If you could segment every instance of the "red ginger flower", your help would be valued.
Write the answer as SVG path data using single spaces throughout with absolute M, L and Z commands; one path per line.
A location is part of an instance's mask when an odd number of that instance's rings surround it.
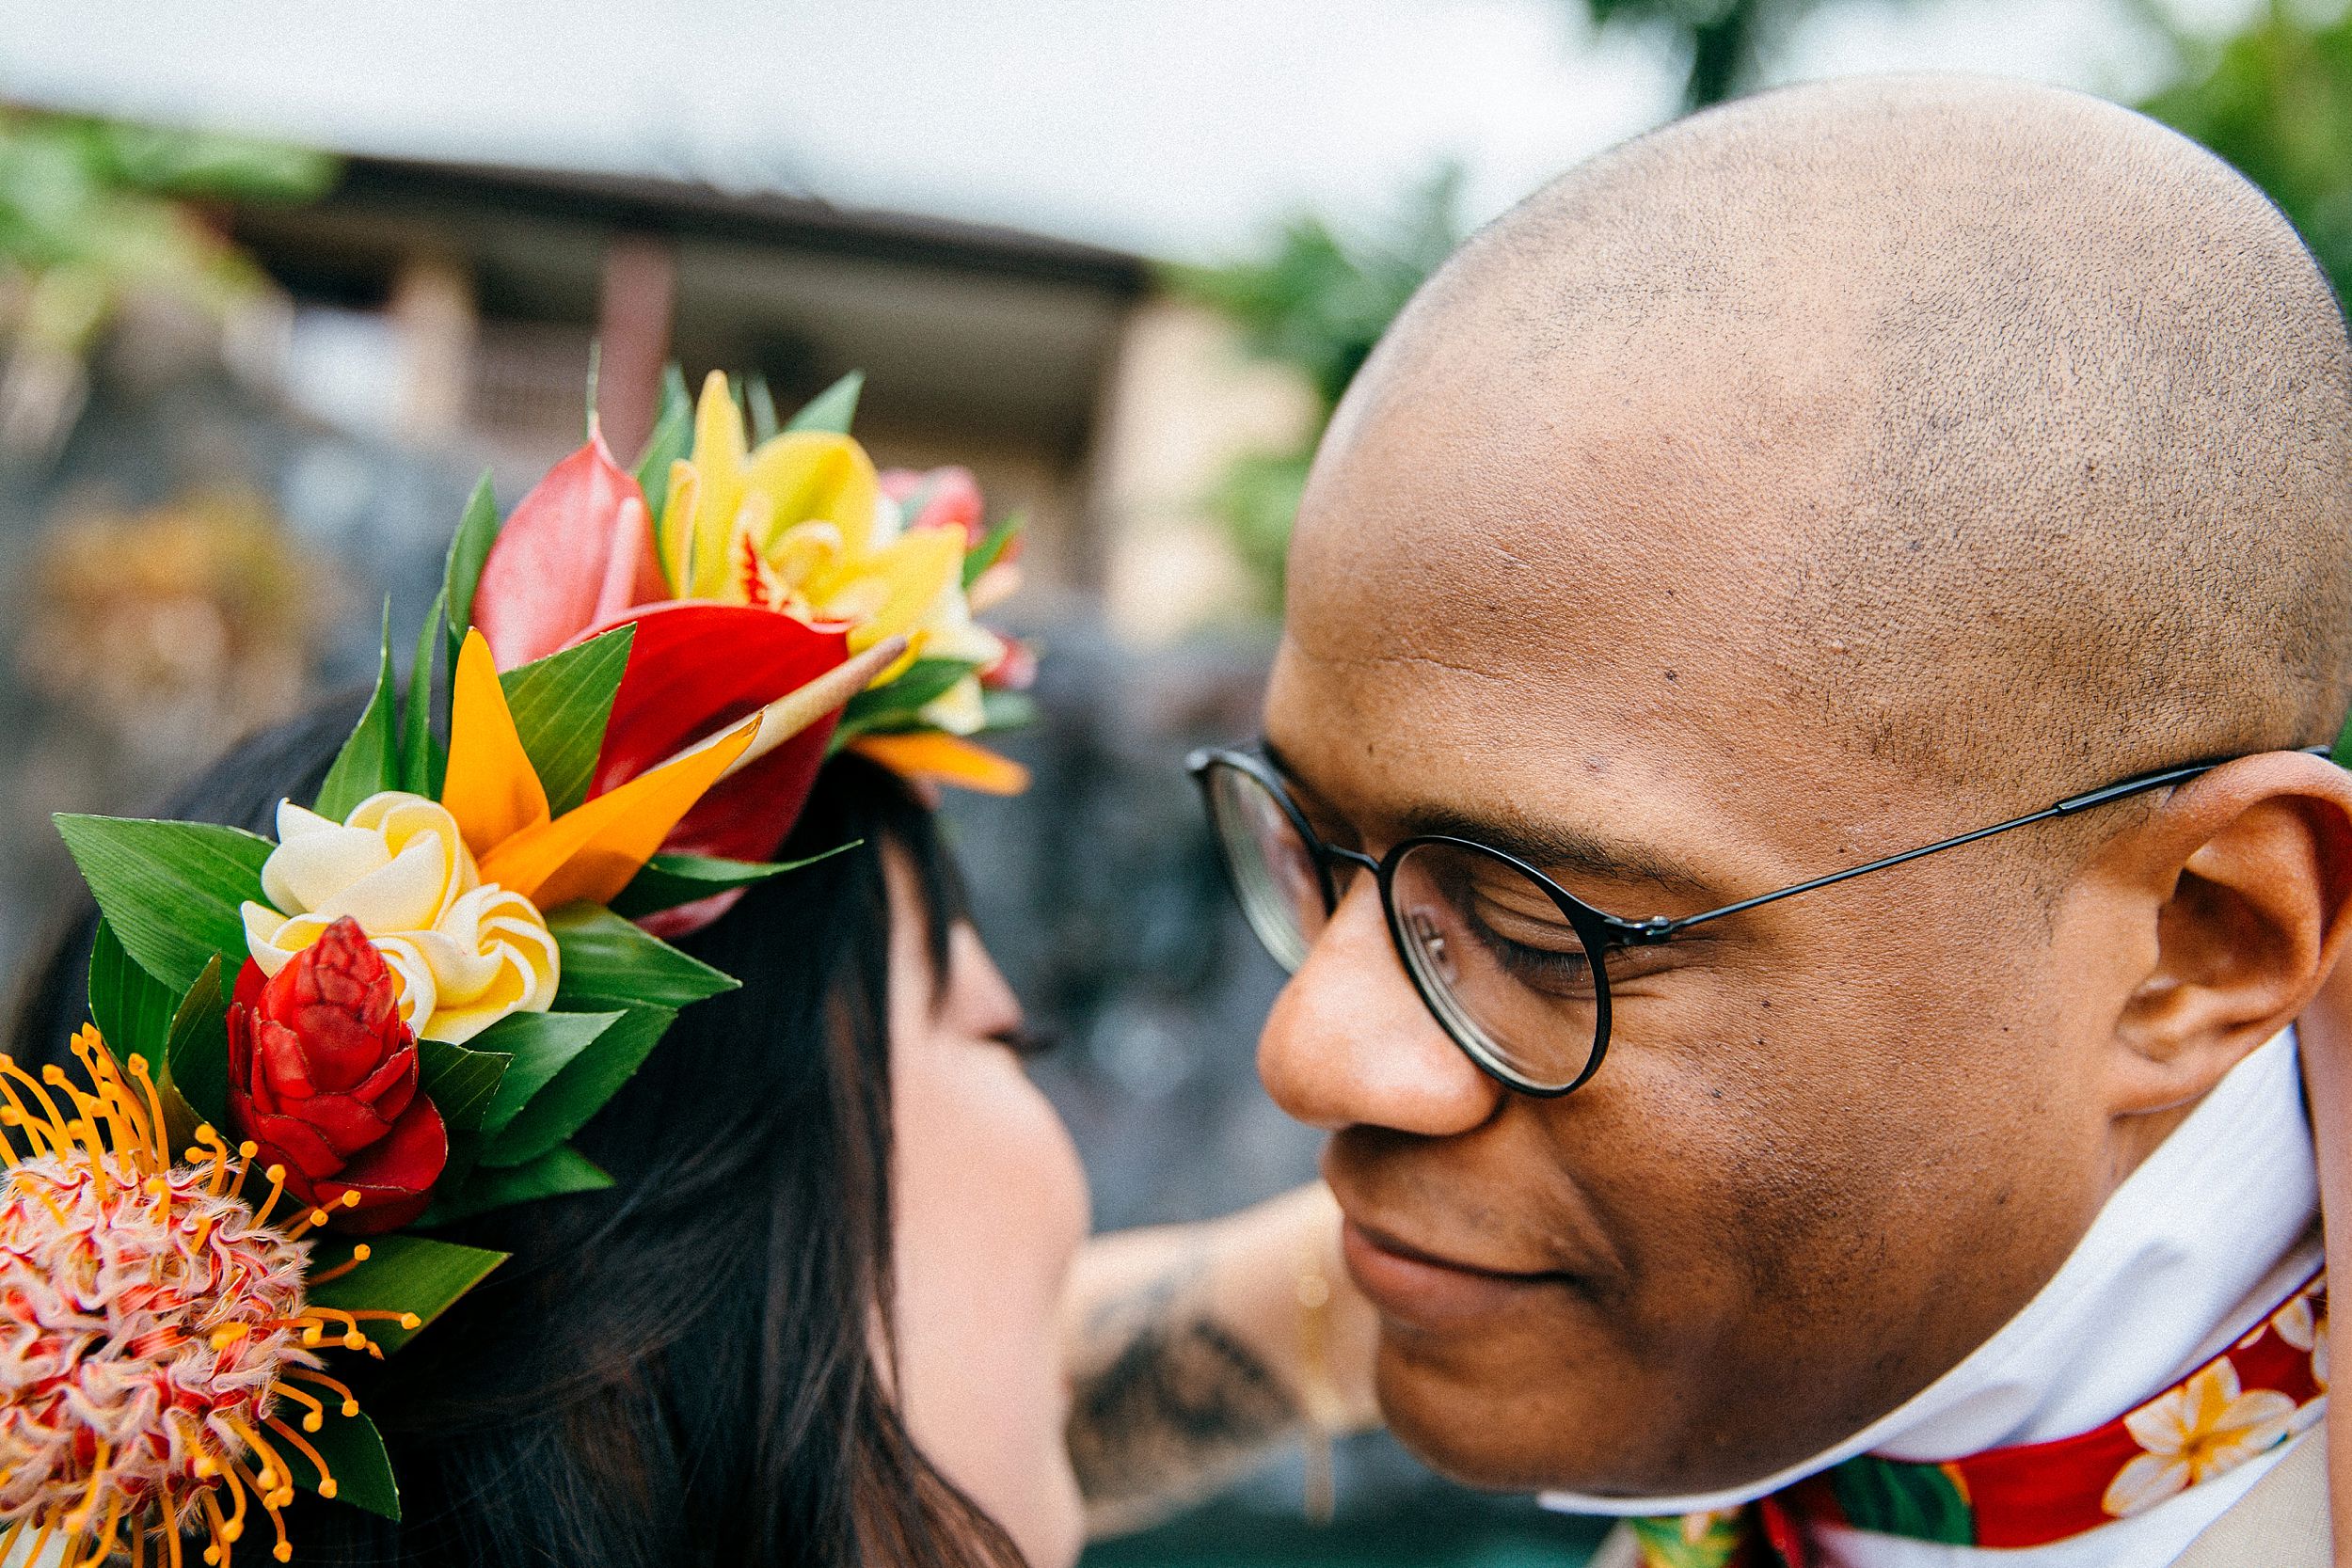
M 330 1211 L 339 1228 L 366 1235 L 396 1229 L 421 1214 L 449 1157 L 445 1124 L 430 1098 L 420 1092 L 416 1037 L 398 1013 L 398 992 L 390 971 L 357 921 L 345 916 L 268 980 L 250 960 L 242 969 L 228 1018 L 230 1114 L 239 1133 L 262 1146 L 257 1164 L 284 1165 L 287 1191 L 303 1202 Z

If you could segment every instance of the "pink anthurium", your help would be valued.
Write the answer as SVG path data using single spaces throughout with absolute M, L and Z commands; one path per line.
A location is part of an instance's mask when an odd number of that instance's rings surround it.
M 517 505 L 484 562 L 471 617 L 487 641 L 499 669 L 512 669 L 568 646 L 588 629 L 617 624 L 630 607 L 667 598 L 645 497 L 635 478 L 618 467 L 599 433 L 552 469 Z

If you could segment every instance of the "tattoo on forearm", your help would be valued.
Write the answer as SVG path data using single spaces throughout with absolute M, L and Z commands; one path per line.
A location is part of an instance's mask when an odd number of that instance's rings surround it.
M 1146 1288 L 1097 1307 L 1087 1323 L 1077 1354 L 1068 1440 L 1081 1487 L 1097 1515 L 1153 1512 L 1213 1489 L 1295 1432 L 1302 1419 L 1296 1394 L 1208 1309 L 1205 1259 L 1194 1256 L 1169 1270 Z

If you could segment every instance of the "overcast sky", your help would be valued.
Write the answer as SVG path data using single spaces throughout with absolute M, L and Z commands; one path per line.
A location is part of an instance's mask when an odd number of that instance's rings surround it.
M 1235 254 L 1286 214 L 1310 206 L 1348 223 L 1373 221 L 1442 158 L 1459 157 L 1470 172 L 1470 217 L 1486 217 L 1576 158 L 1651 125 L 1672 109 L 1679 71 L 1649 40 L 1591 34 L 1571 0 L 0 0 L 0 98 L 262 132 L 342 150 L 643 172 L 994 222 L 1191 260 Z M 1773 64 L 1782 79 L 1899 67 L 2003 71 L 2127 97 L 2153 84 L 2164 55 L 2135 20 L 2131 0 L 1830 0 Z M 2177 0 L 2201 26 L 2220 24 L 2256 0 Z

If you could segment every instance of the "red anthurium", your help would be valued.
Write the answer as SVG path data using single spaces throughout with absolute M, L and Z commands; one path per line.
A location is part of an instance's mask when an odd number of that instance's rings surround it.
M 614 702 L 591 786 L 592 796 L 617 786 L 723 726 L 787 695 L 843 663 L 849 656 L 847 626 L 812 626 L 793 617 L 759 608 L 691 600 L 640 607 L 620 618 L 636 624 L 630 656 Z M 834 727 L 828 720 L 810 726 L 753 765 L 713 787 L 668 837 L 666 849 L 757 861 L 774 854 L 810 789 Z
M 499 668 L 506 671 L 554 652 L 577 641 L 584 630 L 615 623 L 630 606 L 661 600 L 668 593 L 660 566 L 646 499 L 636 480 L 617 465 L 598 434 L 551 470 L 517 505 L 485 561 L 472 609 L 472 624 L 484 632 Z

